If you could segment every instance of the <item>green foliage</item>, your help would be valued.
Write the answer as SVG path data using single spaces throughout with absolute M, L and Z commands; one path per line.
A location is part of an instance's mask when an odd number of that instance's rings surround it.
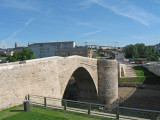
M 158 77 L 153 73 L 151 72 L 146 68 L 142 66 L 133 66 L 134 71 L 135 71 L 137 76 L 140 77 Z
M 97 51 L 98 53 L 103 52 L 103 49 L 101 48 L 100 47 Z
M 34 54 L 32 50 L 27 48 L 24 48 L 20 54 L 21 56 L 20 55 L 20 60 L 23 60 L 21 61 L 25 60 L 34 59 L 34 55 L 32 54 Z
M 93 53 L 93 58 L 98 58 L 105 57 L 105 55 L 100 53 Z
M 98 58 L 100 56 L 96 53 L 93 53 L 93 58 Z
M 27 48 L 24 48 L 21 52 L 15 51 L 13 55 L 14 56 L 10 56 L 10 54 L 7 58 L 8 61 L 10 62 L 21 61 L 25 60 L 34 59 L 33 51 Z
M 144 58 L 149 61 L 157 61 L 160 56 L 160 52 L 157 50 L 152 46 L 146 46 L 143 44 L 137 44 L 135 45 L 129 45 L 125 46 L 123 51 L 125 54 L 126 58 Z
M 144 77 L 132 77 L 128 78 L 119 78 L 118 82 L 121 83 L 130 83 L 143 84 L 146 78 Z
M 0 52 L 0 57 L 6 57 L 6 54 L 1 51 Z

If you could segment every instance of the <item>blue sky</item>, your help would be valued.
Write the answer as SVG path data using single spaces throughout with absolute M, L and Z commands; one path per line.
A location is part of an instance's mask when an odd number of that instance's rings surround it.
M 13 47 L 16 41 L 19 45 L 27 45 L 29 41 L 29 43 L 45 42 L 64 41 L 75 41 L 77 45 L 85 45 L 85 41 L 89 45 L 101 45 L 114 46 L 116 41 L 118 46 L 124 46 L 129 44 L 144 43 L 147 45 L 152 45 L 160 43 L 160 0 L 0 0 L 0 48 L 4 48 Z

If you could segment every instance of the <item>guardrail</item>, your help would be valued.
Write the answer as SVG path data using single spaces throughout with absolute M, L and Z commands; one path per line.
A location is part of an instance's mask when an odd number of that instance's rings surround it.
M 152 110 L 141 109 L 126 107 L 117 106 L 100 104 L 86 102 L 69 100 L 64 99 L 60 99 L 56 98 L 46 97 L 34 95 L 27 95 L 26 98 L 26 100 L 30 100 L 30 103 L 33 105 L 37 105 L 42 106 L 46 108 L 49 107 L 58 109 L 62 109 L 76 112 L 88 114 L 100 116 L 104 117 L 120 119 L 120 118 L 125 120 L 131 118 L 129 119 L 135 120 L 140 119 L 160 120 L 160 111 Z

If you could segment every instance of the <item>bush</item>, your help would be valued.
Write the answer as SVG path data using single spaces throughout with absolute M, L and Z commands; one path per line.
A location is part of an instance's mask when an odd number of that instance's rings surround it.
M 10 54 L 7 58 L 8 61 L 10 62 L 21 61 L 25 60 L 34 59 L 35 58 L 33 54 L 34 54 L 33 51 L 27 48 L 24 48 L 21 52 L 15 51 L 13 55 L 14 56 L 10 56 Z

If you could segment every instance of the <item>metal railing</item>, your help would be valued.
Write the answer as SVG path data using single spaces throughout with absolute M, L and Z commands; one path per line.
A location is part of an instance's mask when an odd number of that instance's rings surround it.
M 56 98 L 46 97 L 34 95 L 27 95 L 26 98 L 26 100 L 30 100 L 30 104 L 35 105 L 42 106 L 46 108 L 49 107 L 51 108 L 62 109 L 66 110 L 71 111 L 88 114 L 105 117 L 112 118 L 121 119 L 119 118 L 126 120 L 124 119 L 129 119 L 129 118 L 133 120 L 140 119 L 140 118 L 154 120 L 160 120 L 160 111 L 153 110 L 141 109 L 126 107 L 116 106 L 100 104 L 86 102 L 69 100 L 64 99 L 60 99 Z

